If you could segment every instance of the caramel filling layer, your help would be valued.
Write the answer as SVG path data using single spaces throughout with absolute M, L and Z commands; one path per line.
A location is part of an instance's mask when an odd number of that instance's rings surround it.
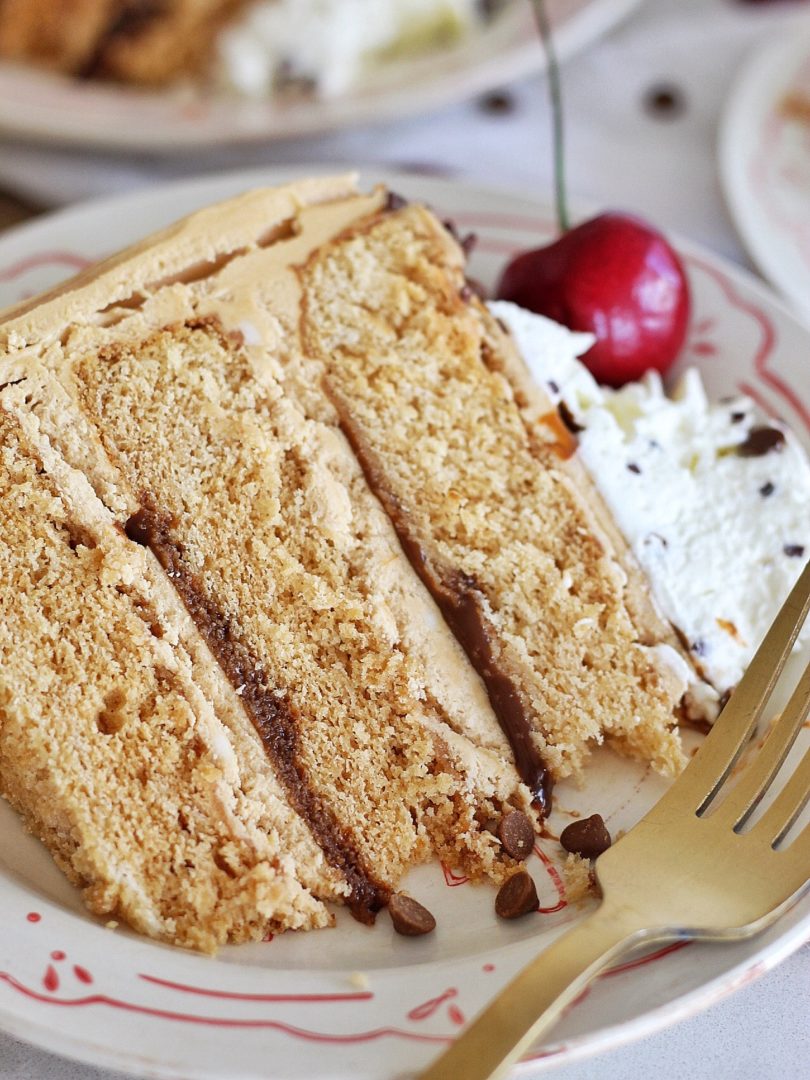
M 532 738 L 531 719 L 524 706 L 522 695 L 507 673 L 499 667 L 493 643 L 493 632 L 482 606 L 482 592 L 473 578 L 459 570 L 446 570 L 435 565 L 424 548 L 399 500 L 386 484 L 380 469 L 375 466 L 372 456 L 352 418 L 338 396 L 334 394 L 333 401 L 339 413 L 341 426 L 362 468 L 368 484 L 384 507 L 395 529 L 401 545 L 412 566 L 432 595 L 445 620 L 484 682 L 493 710 L 512 749 L 518 774 L 533 794 L 537 806 L 545 817 L 550 812 L 553 779 Z

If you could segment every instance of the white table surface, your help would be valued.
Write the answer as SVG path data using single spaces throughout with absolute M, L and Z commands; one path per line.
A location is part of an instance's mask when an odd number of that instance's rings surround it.
M 720 196 L 714 148 L 720 111 L 741 61 L 765 37 L 798 17 L 810 18 L 810 3 L 745 4 L 736 0 L 648 0 L 645 6 L 624 26 L 567 65 L 565 72 L 570 191 L 583 199 L 644 214 L 661 226 L 676 230 L 741 263 L 747 262 Z M 81 196 L 126 189 L 167 178 L 243 165 L 376 162 L 428 169 L 549 195 L 551 171 L 548 109 L 542 80 L 532 79 L 508 88 L 513 108 L 495 113 L 474 102 L 390 127 L 361 130 L 319 139 L 162 162 L 144 158 L 130 161 L 51 152 L 0 143 L 0 186 L 55 204 Z M 622 1080 L 652 1077 L 674 1080 L 785 1080 L 810 1076 L 810 945 L 772 972 L 691 1020 L 609 1054 L 546 1072 L 557 1080 Z M 0 1080 L 110 1080 L 118 1074 L 67 1062 L 0 1034 Z M 684 101 L 684 109 L 658 116 L 642 105 L 650 89 L 664 85 Z

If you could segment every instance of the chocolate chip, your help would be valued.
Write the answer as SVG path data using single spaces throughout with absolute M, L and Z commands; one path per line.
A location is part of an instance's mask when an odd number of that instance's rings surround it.
M 460 241 L 460 245 L 466 257 L 469 258 L 478 241 L 477 233 L 471 232 L 463 237 Z
M 563 423 L 570 433 L 575 435 L 586 429 L 576 421 L 566 402 L 560 401 L 557 406 L 560 417 Z
M 566 851 L 579 855 L 584 858 L 593 859 L 601 854 L 611 846 L 611 837 L 600 814 L 594 814 L 587 818 L 569 824 L 562 832 L 560 836 L 560 843 Z
M 436 921 L 432 914 L 422 905 L 412 898 L 401 893 L 394 893 L 389 901 L 388 908 L 394 929 L 399 934 L 405 936 L 420 936 L 430 933 L 435 929 Z
M 763 486 L 759 488 L 759 493 L 761 496 L 766 498 L 773 494 L 775 490 L 775 486 L 772 482 L 768 481 Z
M 552 393 L 556 394 L 560 394 L 560 389 L 558 384 L 553 379 L 547 380 L 547 384 Z
M 668 548 L 669 544 L 668 540 L 662 535 L 656 532 L 648 533 L 644 540 L 645 546 L 649 546 L 655 543 L 659 545 L 664 549 Z
M 445 219 L 442 223 L 445 229 L 460 246 L 466 257 L 469 257 L 477 242 L 477 235 L 473 232 L 466 234 L 462 236 L 455 223 L 452 219 Z
M 746 413 L 742 411 L 735 411 L 730 414 L 730 420 L 732 424 L 740 423 L 745 419 Z
M 783 548 L 784 554 L 790 557 L 795 557 L 799 558 L 803 556 L 805 549 L 803 545 L 797 544 L 785 544 Z
M 474 278 L 467 278 L 466 282 L 461 291 L 464 299 L 471 299 L 473 295 L 478 297 L 481 301 L 486 301 L 487 297 L 487 291 L 485 286 L 478 280 Z M 466 297 L 463 296 L 465 289 L 470 291 Z
M 752 428 L 746 439 L 735 448 L 737 454 L 742 457 L 760 457 L 773 450 L 781 451 L 785 444 L 785 435 L 780 429 L 763 425 Z
M 385 210 L 393 212 L 403 208 L 408 205 L 408 200 L 404 197 L 390 190 L 387 194 L 385 205 Z
M 641 474 L 642 470 L 638 464 L 632 462 L 627 464 L 627 469 L 635 474 Z
M 148 546 L 152 540 L 154 528 L 151 516 L 145 509 L 141 508 L 129 517 L 124 526 L 124 532 L 130 540 L 142 546 Z
M 661 83 L 650 87 L 644 95 L 644 105 L 647 111 L 658 119 L 671 120 L 682 114 L 685 109 L 686 103 L 685 95 L 676 85 L 668 83 Z
M 495 901 L 495 909 L 498 916 L 505 919 L 515 919 L 537 909 L 539 903 L 535 885 L 530 875 L 523 869 L 508 878 L 500 888 Z
M 691 652 L 698 656 L 703 656 L 706 652 L 706 643 L 701 639 L 697 639 L 689 647 Z
M 517 860 L 523 860 L 532 852 L 534 844 L 534 830 L 531 822 L 527 815 L 520 811 L 514 810 L 505 814 L 500 820 L 497 830 L 497 835 L 506 854 Z
M 482 110 L 491 114 L 498 115 L 502 115 L 510 113 L 514 111 L 516 106 L 516 102 L 513 95 L 505 91 L 498 90 L 485 95 L 479 100 L 479 105 Z

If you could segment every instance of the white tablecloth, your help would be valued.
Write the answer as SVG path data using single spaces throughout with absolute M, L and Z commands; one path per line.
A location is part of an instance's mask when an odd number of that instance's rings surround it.
M 808 3 L 745 3 L 740 0 L 650 0 L 621 28 L 567 64 L 565 74 L 570 190 L 576 197 L 645 214 L 661 226 L 678 231 L 737 261 L 746 261 L 719 191 L 714 150 L 719 115 L 742 59 L 769 33 L 810 12 Z M 362 130 L 301 142 L 188 156 L 182 160 L 128 159 L 50 150 L 0 142 L 0 186 L 52 206 L 189 174 L 267 163 L 380 163 L 452 173 L 490 184 L 533 190 L 546 197 L 551 189 L 550 131 L 546 95 L 540 79 L 531 79 L 507 88 L 513 107 L 495 112 L 474 102 L 389 127 Z M 680 1080 L 788 1080 L 810 1075 L 810 948 L 806 948 L 755 984 L 681 1026 L 594 1060 L 559 1068 L 552 1074 L 559 1080 L 622 1080 L 652 1077 Z M 66 1062 L 0 1035 L 0 1080 L 88 1080 L 115 1075 Z M 675 106 L 655 111 L 644 104 L 655 93 Z

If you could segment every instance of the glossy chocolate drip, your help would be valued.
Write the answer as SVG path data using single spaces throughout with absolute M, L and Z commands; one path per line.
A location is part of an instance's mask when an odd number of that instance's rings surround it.
M 490 625 L 483 608 L 483 594 L 474 579 L 460 571 L 442 573 L 432 565 L 425 551 L 411 530 L 409 517 L 396 496 L 388 489 L 380 469 L 375 466 L 362 437 L 338 399 L 334 399 L 344 431 L 362 468 L 369 486 L 382 503 L 396 531 L 404 552 L 435 600 L 445 620 L 484 682 L 494 712 L 513 752 L 518 773 L 533 794 L 535 802 L 544 817 L 551 810 L 552 777 L 533 741 L 531 719 L 524 705 L 523 696 L 508 674 L 499 668 Z
M 236 690 L 254 727 L 295 810 L 305 820 L 329 863 L 344 874 L 351 888 L 348 904 L 355 918 L 364 923 L 373 923 L 375 915 L 389 900 L 389 890 L 373 880 L 330 810 L 310 787 L 299 757 L 299 737 L 293 706 L 270 686 L 260 663 L 237 637 L 228 618 L 205 591 L 196 577 L 185 566 L 182 546 L 173 535 L 174 519 L 157 507 L 152 496 L 141 494 L 141 508 L 127 520 L 124 529 L 128 538 L 152 551 L 167 574 L 198 629 L 227 678 Z

